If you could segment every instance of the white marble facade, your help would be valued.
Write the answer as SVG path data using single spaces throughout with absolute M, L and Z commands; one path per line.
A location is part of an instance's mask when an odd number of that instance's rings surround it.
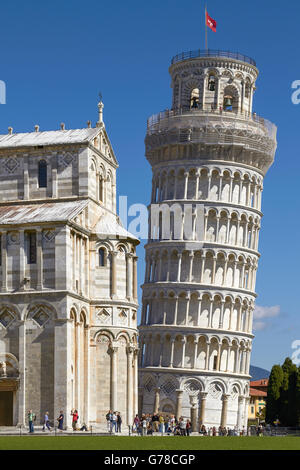
M 137 383 L 137 306 L 136 247 L 138 240 L 123 228 L 116 214 L 116 172 L 118 165 L 106 131 L 102 116 L 103 104 L 99 102 L 99 119 L 94 129 L 89 122 L 86 129 L 67 130 L 62 123 L 60 130 L 41 132 L 37 125 L 33 133 L 17 134 L 10 127 L 8 134 L 0 136 L 0 235 L 1 239 L 0 272 L 0 362 L 6 366 L 0 368 L 0 425 L 26 424 L 27 409 L 34 409 L 39 425 L 45 411 L 49 411 L 50 420 L 55 422 L 61 409 L 66 414 L 65 425 L 71 426 L 71 408 L 78 408 L 80 423 L 84 422 L 95 427 L 105 425 L 105 415 L 110 408 L 121 412 L 124 424 L 131 423 L 138 406 Z
M 139 328 L 140 342 L 139 410 L 150 413 L 160 411 L 192 418 L 194 431 L 201 425 L 239 427 L 246 426 L 249 395 L 249 369 L 253 336 L 252 331 L 256 275 L 259 257 L 258 242 L 261 219 L 261 199 L 264 175 L 273 161 L 276 148 L 276 126 L 252 113 L 253 94 L 258 73 L 254 60 L 234 54 L 221 53 L 216 57 L 204 57 L 197 52 L 193 54 L 180 55 L 173 59 L 170 69 L 173 93 L 172 109 L 151 117 L 148 121 L 146 140 L 146 156 L 153 169 L 152 192 L 150 210 L 158 210 L 159 217 L 148 216 L 152 221 L 145 255 L 146 263 L 141 324 Z M 186 234 L 184 227 L 187 217 L 183 206 L 189 207 L 191 230 Z M 202 226 L 202 232 L 197 230 L 197 224 Z

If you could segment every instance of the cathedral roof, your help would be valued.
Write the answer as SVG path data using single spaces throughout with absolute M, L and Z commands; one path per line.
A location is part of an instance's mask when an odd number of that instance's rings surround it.
M 19 224 L 58 221 L 66 221 L 73 218 L 84 209 L 88 203 L 87 199 L 78 201 L 73 201 L 46 203 L 37 204 L 15 205 L 0 206 L 0 225 Z
M 84 128 L 82 129 L 64 130 L 46 131 L 40 132 L 18 133 L 0 135 L 0 148 L 7 148 L 16 147 L 48 145 L 71 144 L 86 143 L 93 139 L 99 132 L 100 128 Z
M 105 212 L 101 217 L 93 230 L 100 238 L 109 238 L 116 237 L 122 239 L 129 239 L 139 241 L 138 239 L 124 228 L 118 216 L 114 214 L 109 212 Z

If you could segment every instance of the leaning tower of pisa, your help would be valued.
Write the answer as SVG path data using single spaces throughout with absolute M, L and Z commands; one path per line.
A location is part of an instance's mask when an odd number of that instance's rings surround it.
M 169 69 L 173 93 L 172 108 L 149 118 L 145 142 L 147 159 L 152 166 L 153 176 L 151 203 L 149 207 L 149 239 L 146 245 L 146 268 L 143 289 L 143 307 L 140 329 L 140 366 L 139 403 L 140 411 L 147 413 L 160 412 L 191 418 L 194 432 L 200 425 L 236 427 L 240 429 L 247 425 L 249 394 L 249 372 L 252 341 L 252 322 L 255 299 L 255 283 L 259 256 L 258 239 L 261 222 L 261 199 L 264 175 L 272 164 L 276 148 L 276 126 L 252 112 L 252 103 L 258 71 L 254 60 L 241 54 L 221 51 L 199 51 L 180 54 L 173 58 Z

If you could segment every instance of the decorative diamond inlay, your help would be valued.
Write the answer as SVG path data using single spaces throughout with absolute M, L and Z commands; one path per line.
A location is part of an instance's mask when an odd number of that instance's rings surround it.
M 14 318 L 12 314 L 9 311 L 5 310 L 0 314 L 0 323 L 6 328 L 11 323 Z
M 170 380 L 169 380 L 162 384 L 160 388 L 163 390 L 166 395 L 173 393 L 176 389 L 176 387 L 174 383 Z

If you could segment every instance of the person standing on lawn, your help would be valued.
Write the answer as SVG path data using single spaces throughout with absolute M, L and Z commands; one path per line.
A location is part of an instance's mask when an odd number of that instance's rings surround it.
M 33 424 L 36 418 L 36 416 L 31 409 L 30 411 L 29 409 L 28 416 L 29 432 L 30 433 L 34 433 L 34 424 Z

